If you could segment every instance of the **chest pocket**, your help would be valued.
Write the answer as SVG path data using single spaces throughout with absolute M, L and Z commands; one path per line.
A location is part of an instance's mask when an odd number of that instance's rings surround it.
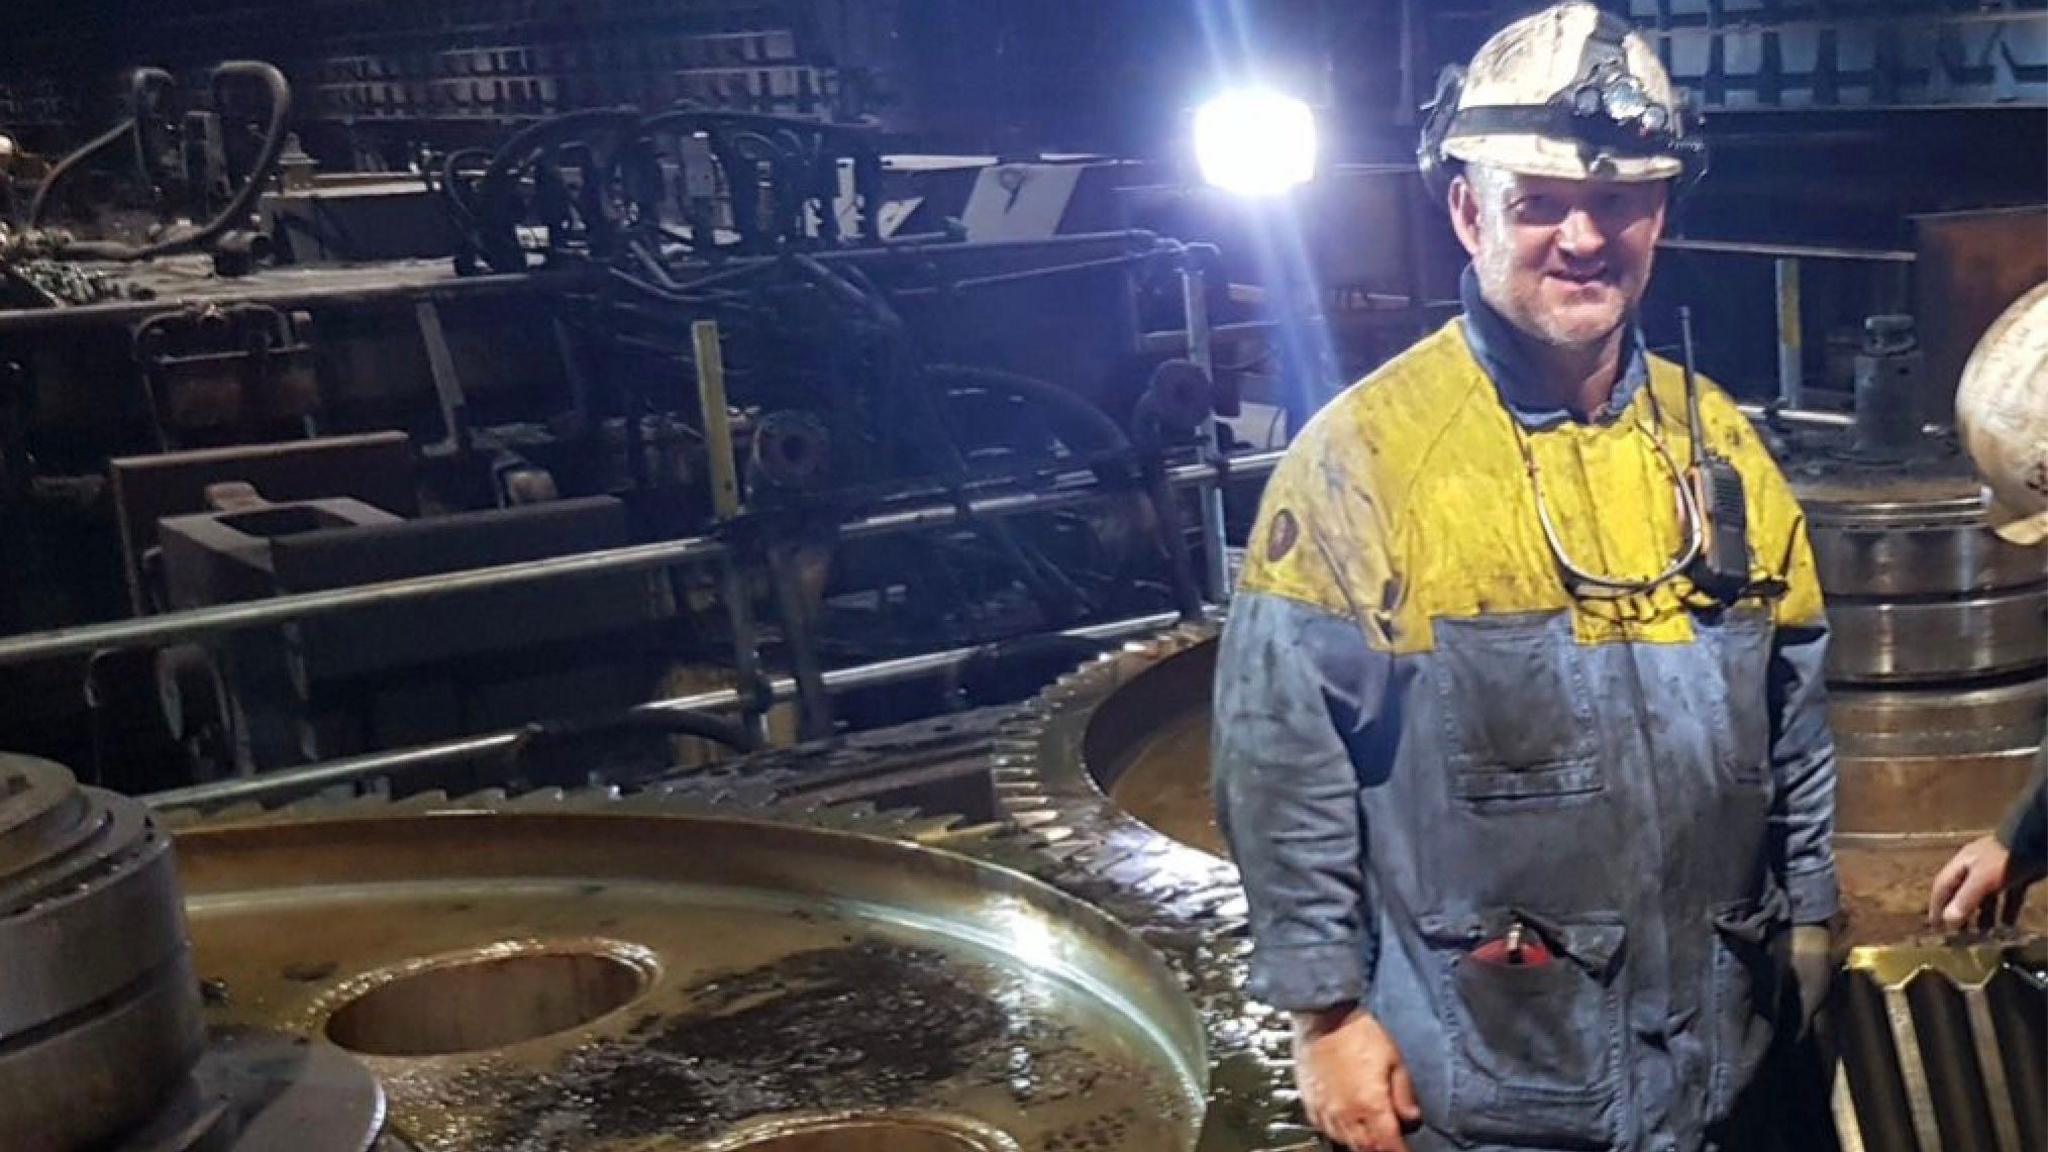
M 1451 796 L 1474 804 L 1560 797 L 1600 791 L 1603 781 L 1592 703 L 1568 615 L 1562 614 L 1435 621 L 1432 660 Z
M 1739 607 L 1719 614 L 1717 619 L 1695 617 L 1695 633 L 1714 653 L 1726 700 L 1726 722 L 1710 725 L 1718 764 L 1739 783 L 1758 784 L 1769 778 L 1769 744 L 1768 675 L 1773 626 L 1767 612 Z

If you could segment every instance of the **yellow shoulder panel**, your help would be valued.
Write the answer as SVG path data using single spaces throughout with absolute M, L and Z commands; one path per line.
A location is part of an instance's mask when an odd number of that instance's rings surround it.
M 1467 382 L 1468 373 L 1458 369 L 1464 341 L 1453 324 L 1428 337 L 1340 395 L 1303 429 L 1269 482 L 1249 542 L 1241 584 L 1246 590 L 1287 597 L 1355 618 L 1376 646 L 1393 647 L 1393 619 L 1403 600 L 1402 562 L 1396 533 L 1411 475 L 1418 425 L 1442 424 L 1447 417 L 1445 397 Z

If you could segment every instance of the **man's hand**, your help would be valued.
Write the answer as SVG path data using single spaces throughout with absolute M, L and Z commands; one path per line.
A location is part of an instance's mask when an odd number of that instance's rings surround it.
M 1799 1036 L 1804 1037 L 1811 1029 L 1816 1015 L 1831 987 L 1835 971 L 1831 933 L 1826 925 L 1795 925 L 1791 930 L 1791 966 L 1799 1001 Z
M 1928 921 L 1953 933 L 1965 929 L 1992 897 L 2009 888 L 2020 887 L 2035 877 L 2015 875 L 2010 851 L 1993 836 L 1984 836 L 1967 844 L 1941 869 L 1933 883 L 1928 910 Z M 1983 926 L 1989 927 L 1990 910 L 1986 909 Z
M 1421 1112 L 1409 1074 L 1391 1037 L 1372 1015 L 1350 1004 L 1315 1013 L 1297 1013 L 1294 1017 L 1294 1061 L 1296 1081 L 1310 1124 L 1341 1146 L 1354 1152 L 1407 1152 L 1402 1126 L 1419 1122 Z

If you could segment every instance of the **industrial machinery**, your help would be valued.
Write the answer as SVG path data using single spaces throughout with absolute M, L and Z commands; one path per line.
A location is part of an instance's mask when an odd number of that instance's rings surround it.
M 1173 468 L 1213 462 L 1229 442 L 1212 419 L 1233 405 L 1207 361 L 1205 251 L 1140 230 L 1075 231 L 1116 217 L 1050 173 L 1016 172 L 1034 193 L 978 181 L 949 225 L 916 166 L 885 162 L 874 125 L 686 104 L 660 111 L 584 109 L 533 121 L 493 146 L 452 150 L 404 189 L 308 174 L 281 141 L 293 89 L 268 65 L 229 62 L 174 140 L 222 139 L 227 166 L 214 176 L 155 165 L 176 83 L 162 70 L 135 73 L 127 118 L 53 168 L 4 261 L 21 302 L 0 314 L 6 409 L 6 631 L 335 595 L 360 587 L 657 543 L 710 562 L 684 572 L 651 561 L 563 592 L 498 590 L 259 632 L 101 635 L 0 660 L 45 662 L 21 677 L 5 726 L 14 741 L 65 755 L 96 775 L 149 763 L 204 780 L 429 743 L 544 719 L 614 714 L 687 685 L 736 689 L 759 731 L 772 704 L 763 662 L 790 669 L 799 687 L 792 727 L 813 738 L 836 730 L 822 678 L 834 666 L 1170 610 L 1189 617 L 1220 592 L 1221 506 Z M 229 189 L 204 224 L 157 223 L 153 240 L 94 239 L 58 224 L 61 195 L 97 157 L 136 151 L 130 191 L 170 218 L 192 189 Z M 114 237 L 127 225 L 103 213 L 74 226 Z M 117 646 L 142 648 L 143 669 L 99 658 Z M 236 103 L 253 80 L 263 120 Z
M 1282 444 L 1330 394 L 1450 315 L 1459 251 L 1407 162 L 1428 72 L 1474 42 L 1489 7 L 1248 0 L 1221 29 L 1191 6 L 1105 1 L 1088 18 L 998 0 L 467 0 L 462 6 L 115 1 L 50 19 L 31 2 L 0 9 L 0 743 L 70 763 L 0 758 L 0 1147 L 312 1152 L 480 1149 L 648 1152 L 1304 1152 L 1284 1018 L 1245 999 L 1246 909 L 1208 798 L 1206 700 L 1237 535 Z M 1873 1152 L 2038 1146 L 2045 957 L 2010 931 L 1958 945 L 1919 934 L 1923 885 L 1947 851 L 1991 824 L 2040 746 L 2048 688 L 2042 563 L 1994 534 L 1945 431 L 1948 390 L 1984 323 L 2043 275 L 2041 5 L 1891 4 L 1898 17 L 1648 0 L 1629 6 L 1715 115 L 1716 175 L 1673 221 L 1644 323 L 1660 348 L 1676 302 L 1700 315 L 1703 369 L 1754 402 L 1751 407 L 1807 503 L 1832 614 L 1850 953 L 1837 997 L 1841 1133 Z M 1236 105 L 1257 202 L 1193 187 L 1160 127 L 1240 71 L 1304 97 Z

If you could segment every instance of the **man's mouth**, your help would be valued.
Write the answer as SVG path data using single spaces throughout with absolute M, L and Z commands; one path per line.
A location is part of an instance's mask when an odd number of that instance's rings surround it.
M 1606 269 L 1597 269 L 1579 270 L 1562 269 L 1550 272 L 1552 277 L 1574 287 L 1581 287 L 1610 284 L 1610 278 Z

